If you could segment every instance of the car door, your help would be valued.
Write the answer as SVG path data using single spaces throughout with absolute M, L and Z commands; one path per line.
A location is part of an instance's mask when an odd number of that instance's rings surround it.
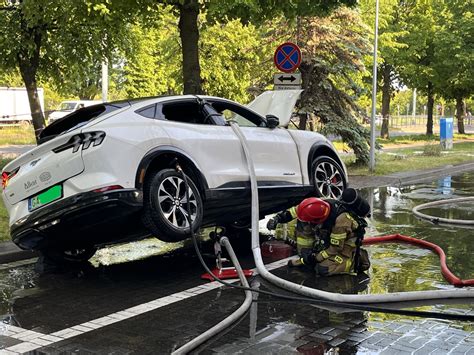
M 240 155 L 239 142 L 238 138 L 229 126 L 225 126 L 223 122 L 216 124 L 216 120 L 206 121 L 202 115 L 199 100 L 196 96 L 195 98 L 172 100 L 157 105 L 156 122 L 169 135 L 170 145 L 181 150 L 195 162 L 198 168 L 205 177 L 210 189 L 229 185 L 236 181 L 244 181 L 248 180 L 246 164 Z M 212 112 L 217 115 L 216 111 Z
M 267 185 L 275 185 L 302 184 L 302 174 L 298 154 L 297 147 L 292 137 L 285 128 L 268 128 L 264 118 L 252 111 L 238 104 L 224 100 L 216 100 L 209 99 L 213 107 L 227 119 L 236 121 L 239 125 L 248 142 L 250 151 L 252 155 L 256 175 L 260 186 Z M 238 141 L 238 145 L 234 148 L 236 152 L 243 152 Z M 242 153 L 240 158 L 246 164 L 245 158 Z M 225 126 L 226 130 L 231 130 L 231 127 Z

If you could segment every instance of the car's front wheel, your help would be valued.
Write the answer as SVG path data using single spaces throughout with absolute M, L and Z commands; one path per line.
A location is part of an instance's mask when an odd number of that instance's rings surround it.
M 186 179 L 188 184 L 189 206 L 188 211 L 188 201 L 186 195 L 186 191 L 185 182 L 182 175 L 173 169 L 165 169 L 153 173 L 146 181 L 144 187 L 144 206 L 143 221 L 146 226 L 154 236 L 164 241 L 173 242 L 185 239 L 189 237 L 191 232 L 189 220 L 189 216 L 191 218 L 193 231 L 197 231 L 201 224 L 203 215 L 203 211 L 202 200 L 199 191 L 191 178 L 186 175 Z
M 327 156 L 323 156 L 316 159 L 312 164 L 313 182 L 317 195 L 321 197 L 337 199 L 341 196 L 344 189 L 346 188 L 347 182 L 343 168 L 333 159 Z

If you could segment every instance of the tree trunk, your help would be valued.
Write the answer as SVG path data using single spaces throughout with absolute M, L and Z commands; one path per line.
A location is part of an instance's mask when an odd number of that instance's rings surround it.
M 310 97 L 311 74 L 313 73 L 314 65 L 306 61 L 303 61 L 299 68 L 301 74 L 302 80 L 302 87 L 303 91 L 300 98 L 300 102 L 299 107 L 305 107 L 307 102 Z M 305 112 L 298 112 L 299 123 L 298 130 L 306 130 L 306 126 L 308 119 L 309 113 L 304 111 Z
M 198 0 L 185 0 L 183 4 L 179 5 L 180 18 L 179 19 L 179 29 L 182 46 L 183 74 L 184 94 L 201 94 L 202 90 L 200 73 L 199 54 L 198 42 L 199 40 L 198 17 L 199 13 L 199 5 Z
M 299 118 L 299 125 L 298 129 L 301 130 L 306 130 L 306 127 L 308 119 L 309 114 L 307 113 L 300 113 L 298 114 Z
M 381 137 L 387 139 L 389 138 L 389 125 L 390 111 L 391 89 L 391 66 L 386 64 L 383 65 L 382 74 L 383 83 L 382 90 L 382 118 L 383 118 L 381 130 Z
M 433 84 L 430 82 L 428 82 L 427 93 L 428 100 L 427 101 L 427 118 L 426 133 L 429 137 L 433 135 L 433 115 L 434 101 Z
M 458 133 L 461 134 L 465 134 L 464 124 L 463 119 L 464 118 L 463 113 L 463 99 L 461 96 L 457 96 L 459 97 L 456 97 L 456 114 L 458 129 Z
M 32 40 L 34 44 L 34 48 L 32 50 L 26 46 L 21 50 L 17 57 L 20 72 L 26 88 L 31 112 L 36 141 L 38 142 L 39 135 L 45 126 L 45 121 L 40 102 L 37 90 L 37 84 L 36 77 L 39 64 L 40 52 L 42 37 L 40 32 L 37 28 L 28 29 L 24 28 L 25 33 L 23 35 L 27 38 L 25 42 L 27 43 Z

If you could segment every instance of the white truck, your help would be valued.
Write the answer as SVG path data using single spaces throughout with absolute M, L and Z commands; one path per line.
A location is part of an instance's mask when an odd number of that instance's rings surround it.
M 16 87 L 0 87 L 0 124 L 13 123 L 25 121 L 31 122 L 32 118 L 26 88 Z M 38 88 L 38 93 L 41 106 L 44 112 L 44 92 L 43 88 Z

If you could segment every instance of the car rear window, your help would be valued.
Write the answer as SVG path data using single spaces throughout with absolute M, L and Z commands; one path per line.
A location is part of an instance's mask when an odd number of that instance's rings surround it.
M 58 120 L 53 122 L 42 131 L 39 136 L 39 144 L 43 143 L 61 134 L 78 128 L 88 123 L 93 120 L 106 114 L 130 105 L 130 101 L 118 101 L 109 103 L 99 104 L 82 108 L 69 114 Z

